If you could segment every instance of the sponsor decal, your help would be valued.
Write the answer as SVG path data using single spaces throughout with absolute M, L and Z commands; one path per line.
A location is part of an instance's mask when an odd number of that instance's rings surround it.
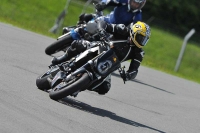
M 117 58 L 115 57 L 113 57 L 113 61 L 116 62 L 117 60 Z

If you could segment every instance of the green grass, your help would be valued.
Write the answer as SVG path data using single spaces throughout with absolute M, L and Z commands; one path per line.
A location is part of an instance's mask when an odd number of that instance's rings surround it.
M 63 11 L 66 4 L 66 0 L 58 0 L 60 1 L 52 0 L 33 0 L 29 1 L 25 0 L 1 0 L 0 9 L 0 21 L 12 24 L 16 26 L 36 32 L 41 34 L 46 35 L 53 37 L 57 37 L 59 35 L 55 35 L 49 32 L 49 29 L 54 25 L 55 21 L 60 13 Z M 63 26 L 75 25 L 82 10 L 84 3 L 79 2 L 78 6 L 76 3 L 75 4 L 76 0 L 72 0 L 69 7 L 68 11 L 69 13 L 66 17 Z
M 190 42 L 188 43 L 178 72 L 174 72 L 174 68 L 183 42 L 183 38 L 181 38 L 173 34 L 159 29 L 155 27 L 151 27 L 151 32 L 152 34 L 148 44 L 144 48 L 146 54 L 142 63 L 142 65 L 146 66 L 165 72 L 187 79 L 200 83 L 200 47 L 195 44 Z M 66 0 L 61 0 L 57 1 L 53 0 L 34 0 L 30 1 L 24 0 L 1 0 L 0 9 L 0 21 L 14 25 L 37 33 L 56 38 L 59 35 L 55 35 L 49 32 L 49 30 L 54 24 L 57 17 L 63 10 L 66 4 Z M 63 26 L 68 26 L 76 24 L 78 18 L 83 8 L 84 3 L 79 1 L 77 5 L 77 0 L 72 0 L 69 7 L 68 13 L 65 19 Z M 87 12 L 93 12 L 93 8 L 88 8 Z
M 142 64 L 146 66 L 152 67 L 152 68 L 161 70 L 161 71 L 165 72 L 191 80 L 195 81 L 200 83 L 200 48 L 196 44 L 192 43 L 189 42 L 186 47 L 178 72 L 174 72 L 175 65 L 180 52 L 181 46 L 182 48 L 183 39 L 170 33 L 166 32 L 163 31 L 154 27 L 151 28 L 152 34 L 150 40 L 146 47 L 144 47 L 144 49 L 146 53 L 146 55 Z

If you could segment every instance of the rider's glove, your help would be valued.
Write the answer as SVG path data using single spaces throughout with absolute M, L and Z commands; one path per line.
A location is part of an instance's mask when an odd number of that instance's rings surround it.
M 122 35 L 125 35 L 126 37 L 127 33 L 129 33 L 128 30 L 129 32 L 129 28 L 125 28 L 127 27 L 123 24 L 116 24 L 118 25 L 114 25 L 114 33 L 116 31 L 118 33 Z
M 130 80 L 135 78 L 137 74 L 137 71 L 133 71 L 131 72 L 126 72 L 126 81 Z
M 94 18 L 96 16 L 92 14 L 88 14 L 82 13 L 79 17 L 79 21 L 77 23 L 78 25 L 87 23 L 88 22 Z
M 79 22 L 78 20 L 77 25 L 84 24 L 85 22 L 84 23 L 85 19 L 84 21 L 85 13 L 82 13 L 79 17 Z
M 101 11 L 105 9 L 106 8 L 106 4 L 104 2 L 100 2 L 96 4 L 95 7 L 98 11 Z

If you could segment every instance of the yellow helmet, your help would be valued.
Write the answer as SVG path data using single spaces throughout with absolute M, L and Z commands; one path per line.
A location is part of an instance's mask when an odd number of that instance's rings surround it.
M 133 24 L 131 24 L 130 35 L 132 42 L 139 48 L 141 48 L 146 45 L 150 37 L 151 31 L 150 32 L 150 28 L 146 23 L 139 21 L 137 23 Z

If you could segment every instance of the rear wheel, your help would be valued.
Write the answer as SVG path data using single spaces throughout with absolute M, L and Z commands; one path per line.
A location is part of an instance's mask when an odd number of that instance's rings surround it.
M 66 83 L 67 82 L 62 82 L 52 89 L 52 90 L 49 94 L 50 98 L 56 100 L 58 100 L 70 95 L 71 95 L 76 92 L 86 89 L 87 86 L 88 88 L 88 84 L 92 81 L 91 80 L 88 74 L 88 73 L 82 73 L 84 74 L 79 74 L 75 76 L 72 80 Z
M 69 33 L 68 35 L 67 35 L 60 39 L 56 41 L 50 45 L 45 49 L 45 53 L 48 55 L 51 55 L 57 53 L 57 52 L 66 50 L 70 45 L 73 40 L 73 39 Z

